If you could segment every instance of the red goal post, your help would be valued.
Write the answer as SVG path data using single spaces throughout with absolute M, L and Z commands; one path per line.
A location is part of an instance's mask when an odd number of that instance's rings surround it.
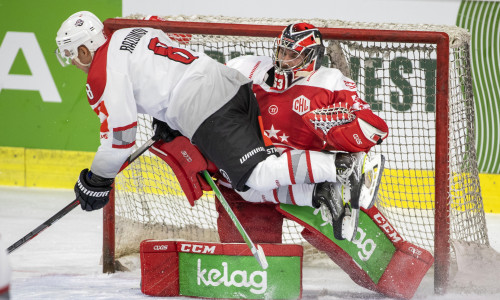
M 339 68 L 344 64 L 347 70 L 341 70 L 358 83 L 361 98 L 366 99 L 389 124 L 390 138 L 377 149 L 388 158 L 379 196 L 376 205 L 406 239 L 431 251 L 435 258 L 434 274 L 436 292 L 444 292 L 449 281 L 450 265 L 453 254 L 451 240 L 488 244 L 482 201 L 479 185 L 475 148 L 474 115 L 474 103 L 472 98 L 468 33 L 458 28 L 388 24 L 357 24 L 320 20 L 300 20 L 309 22 L 318 26 L 327 45 L 329 64 Z M 247 42 L 244 37 L 254 37 L 261 39 L 275 38 L 291 20 L 268 20 L 268 24 L 258 24 L 255 20 L 227 19 L 220 18 L 206 22 L 176 21 L 157 21 L 143 20 L 132 17 L 125 19 L 109 19 L 104 22 L 107 33 L 126 27 L 152 27 L 187 38 L 182 44 L 189 48 L 195 42 L 210 44 L 209 48 L 223 47 L 241 38 L 242 44 Z M 112 270 L 115 257 L 115 218 L 115 203 L 106 206 L 104 213 L 104 271 Z M 136 201 L 141 194 L 136 187 L 130 187 L 130 182 L 139 180 L 134 176 L 117 181 L 117 201 Z M 472 228 L 464 228 L 468 233 L 454 232 L 473 223 Z M 414 68 L 420 64 L 420 70 L 410 72 L 409 64 Z M 341 48 L 340 53 L 333 54 L 337 45 Z M 127 210 L 125 219 L 134 219 Z M 156 227 L 147 223 L 153 218 L 148 216 L 146 227 Z M 156 186 L 151 194 L 160 194 Z M 334 63 L 335 57 L 341 57 L 341 62 Z M 224 37 L 232 37 L 230 42 L 224 42 Z M 145 171 L 138 165 L 140 175 Z M 424 161 L 421 156 L 431 155 Z M 148 184 L 157 179 L 147 179 Z M 118 197 L 119 189 L 125 191 Z M 292 242 L 306 242 L 292 239 Z M 147 120 L 141 124 L 148 126 Z M 153 201 L 168 202 L 162 199 Z M 169 224 L 168 231 L 173 232 Z

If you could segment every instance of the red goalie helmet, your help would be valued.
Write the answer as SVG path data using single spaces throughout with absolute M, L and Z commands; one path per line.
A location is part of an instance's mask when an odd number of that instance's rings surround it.
M 313 25 L 306 23 L 295 23 L 287 26 L 276 40 L 274 54 L 274 64 L 277 71 L 282 72 L 293 72 L 294 78 L 298 77 L 307 76 L 313 71 L 317 70 L 321 65 L 322 59 L 324 55 L 324 49 L 325 49 L 320 31 Z

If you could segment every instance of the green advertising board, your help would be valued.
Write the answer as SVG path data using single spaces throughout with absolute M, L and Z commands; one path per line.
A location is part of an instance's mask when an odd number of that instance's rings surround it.
M 58 62 L 54 54 L 56 33 L 64 20 L 76 11 L 87 10 L 92 12 L 102 19 L 121 16 L 122 8 L 122 0 L 91 0 L 80 2 L 71 2 L 59 0 L 40 1 L 24 0 L 12 1 L 0 0 L 0 16 L 2 20 L 0 24 L 0 142 L 2 147 L 21 147 L 37 149 L 96 151 L 99 141 L 99 121 L 87 102 L 85 88 L 86 75 L 72 66 L 64 68 Z

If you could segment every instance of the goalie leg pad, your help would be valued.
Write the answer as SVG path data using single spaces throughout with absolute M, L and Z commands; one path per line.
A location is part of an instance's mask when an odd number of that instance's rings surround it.
M 203 195 L 203 191 L 209 191 L 211 190 L 209 186 L 199 173 L 200 172 L 208 168 L 208 162 L 195 146 L 186 137 L 180 136 L 170 142 L 158 141 L 150 148 L 150 151 L 167 163 L 173 171 L 179 182 L 180 186 L 184 192 L 191 206 L 194 206 L 194 201 L 198 199 Z
M 363 287 L 391 297 L 407 299 L 411 299 L 416 291 L 423 277 L 432 265 L 434 260 L 431 254 L 426 250 L 408 242 L 403 239 L 375 206 L 368 210 L 360 209 L 360 220 L 356 237 L 352 242 L 334 239 L 330 229 L 319 213 L 315 214 L 311 207 L 297 207 L 281 204 L 278 209 L 288 218 L 297 222 L 304 227 L 302 235 L 310 244 L 319 250 L 324 252 L 340 267 L 349 275 L 354 282 Z

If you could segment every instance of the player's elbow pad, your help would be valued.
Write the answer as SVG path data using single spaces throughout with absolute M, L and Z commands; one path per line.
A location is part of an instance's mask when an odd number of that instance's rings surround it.
M 369 151 L 374 145 L 379 144 L 388 136 L 388 127 L 386 122 L 369 110 L 355 111 L 356 118 L 354 121 L 343 125 L 334 127 L 330 129 L 326 137 L 326 141 L 330 148 L 343 151 L 354 152 Z

